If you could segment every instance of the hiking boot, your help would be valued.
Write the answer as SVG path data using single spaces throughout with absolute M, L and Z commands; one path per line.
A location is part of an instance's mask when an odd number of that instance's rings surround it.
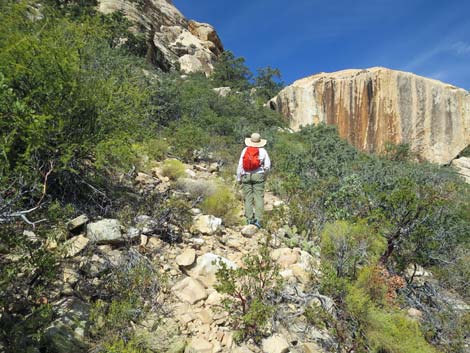
M 261 227 L 261 225 L 258 220 L 256 220 L 251 224 L 255 225 L 259 230 Z

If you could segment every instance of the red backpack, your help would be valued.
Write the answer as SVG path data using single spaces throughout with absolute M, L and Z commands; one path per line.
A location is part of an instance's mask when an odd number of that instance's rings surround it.
M 261 167 L 261 162 L 259 158 L 259 148 L 255 147 L 247 147 L 247 148 L 243 157 L 243 169 L 246 171 L 253 171 Z

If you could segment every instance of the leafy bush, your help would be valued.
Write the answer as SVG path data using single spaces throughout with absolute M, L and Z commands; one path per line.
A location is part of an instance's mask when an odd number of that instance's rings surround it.
M 244 267 L 234 269 L 228 268 L 224 262 L 220 262 L 221 269 L 216 274 L 218 282 L 215 288 L 221 293 L 229 295 L 224 301 L 224 305 L 227 311 L 231 313 L 231 322 L 232 326 L 236 331 L 236 340 L 241 341 L 249 338 L 260 339 L 267 329 L 269 321 L 274 312 L 274 306 L 273 301 L 281 287 L 282 282 L 279 273 L 279 268 L 276 262 L 270 258 L 268 245 L 264 244 L 260 249 L 258 254 L 252 254 L 244 257 Z
M 163 162 L 162 167 L 162 171 L 163 175 L 171 179 L 172 180 L 177 180 L 177 179 L 186 175 L 186 171 L 185 173 L 186 168 L 183 163 L 175 159 L 168 159 Z

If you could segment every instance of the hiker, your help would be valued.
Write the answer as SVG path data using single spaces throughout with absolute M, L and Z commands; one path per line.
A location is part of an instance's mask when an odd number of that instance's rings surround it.
M 250 138 L 245 138 L 245 147 L 241 154 L 237 170 L 237 181 L 241 184 L 245 202 L 245 215 L 248 224 L 253 224 L 260 228 L 264 209 L 264 190 L 266 175 L 271 166 L 270 158 L 267 152 L 263 147 L 265 146 L 267 141 L 261 138 L 259 133 L 253 133 Z

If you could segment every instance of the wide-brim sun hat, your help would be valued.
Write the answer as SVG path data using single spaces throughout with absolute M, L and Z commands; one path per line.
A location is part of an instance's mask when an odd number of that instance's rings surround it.
M 246 146 L 251 147 L 263 147 L 266 145 L 267 141 L 266 139 L 261 139 L 261 137 L 259 133 L 253 133 L 250 138 L 245 138 L 245 142 Z

